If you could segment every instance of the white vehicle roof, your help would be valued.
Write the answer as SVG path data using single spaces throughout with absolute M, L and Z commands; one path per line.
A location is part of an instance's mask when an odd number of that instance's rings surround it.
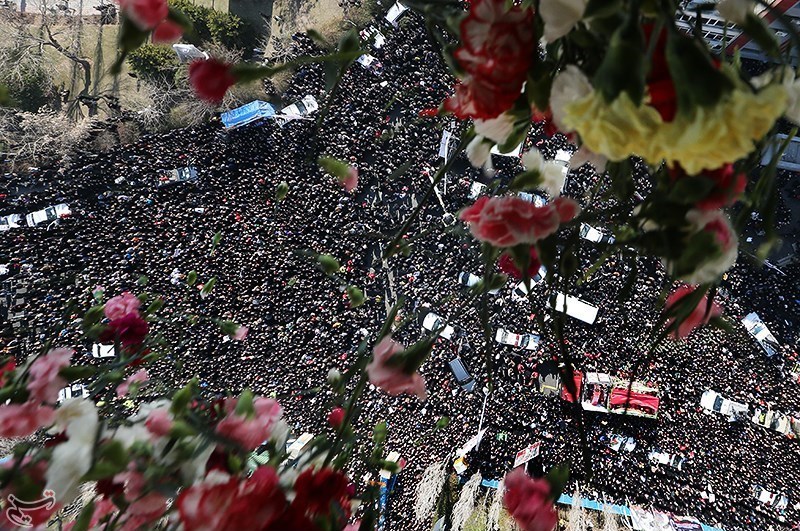
M 603 233 L 591 226 L 585 223 L 581 223 L 580 230 L 580 236 L 585 239 L 593 242 L 597 243 L 601 242 L 603 237 Z
M 395 26 L 397 26 L 397 21 L 404 12 L 409 9 L 400 2 L 395 2 L 390 8 L 386 14 L 385 19 L 390 23 Z
M 400 459 L 400 455 L 397 451 L 393 451 L 388 454 L 385 460 L 390 462 L 397 463 Z M 392 475 L 394 473 L 384 469 L 379 470 L 379 476 L 385 480 L 388 480 Z
M 11 214 L 6 216 L 0 217 L 0 231 L 8 230 L 11 228 L 19 228 L 22 220 L 22 216 L 18 214 Z
M 368 68 L 378 59 L 370 54 L 363 54 L 356 59 L 356 62 L 362 65 L 363 67 Z
M 515 157 L 519 158 L 521 155 L 523 147 L 523 143 L 520 143 L 517 147 L 512 149 L 508 151 L 501 151 L 497 145 L 493 146 L 490 150 L 491 155 L 492 154 L 511 157 Z
M 0 264 L 0 275 L 4 275 L 8 274 L 9 270 L 8 266 L 4 264 Z
M 57 219 L 63 215 L 68 215 L 72 212 L 67 204 L 62 203 L 48 207 L 44 209 L 27 214 L 25 217 L 27 224 L 32 227 L 37 225 L 46 221 L 52 221 Z
M 779 354 L 780 345 L 777 340 L 761 319 L 757 313 L 753 312 L 746 315 L 741 321 L 749 333 L 759 344 L 769 357 L 771 357 Z
M 361 31 L 361 35 L 362 39 L 369 42 L 373 47 L 377 49 L 381 49 L 385 45 L 386 39 L 384 35 L 376 28 L 373 26 L 369 26 Z
M 546 267 L 542 265 L 539 269 L 536 275 L 532 276 L 530 280 L 531 288 L 537 285 L 543 281 L 546 275 L 547 271 Z M 524 281 L 520 281 L 517 285 L 513 291 L 512 296 L 523 299 L 527 297 L 528 291 Z
M 461 272 L 458 277 L 459 283 L 463 285 L 471 288 L 478 284 L 482 279 L 482 278 L 472 273 L 468 272 Z M 489 294 L 496 295 L 499 293 L 499 289 L 493 289 L 488 292 Z
M 701 397 L 700 406 L 709 411 L 717 412 L 732 418 L 738 414 L 743 413 L 747 413 L 749 409 L 747 405 L 729 400 L 723 397 L 718 393 L 712 390 L 706 390 Z
M 575 297 L 556 292 L 554 299 L 550 306 L 557 311 L 563 312 L 566 304 L 566 314 L 572 317 L 582 321 L 588 324 L 593 324 L 597 318 L 598 308 L 591 305 Z
M 572 153 L 570 151 L 562 149 L 558 149 L 555 156 L 554 161 L 568 164 L 572 157 Z
M 429 331 L 433 331 L 441 326 L 445 326 L 439 331 L 439 336 L 451 340 L 455 333 L 455 329 L 445 321 L 438 315 L 432 312 L 430 312 L 424 316 L 422 327 Z
M 312 440 L 314 436 L 310 433 L 303 433 L 301 436 L 295 439 L 291 442 L 287 448 L 287 453 L 291 459 L 297 459 L 305 446 Z
M 300 100 L 286 107 L 279 112 L 282 114 L 292 116 L 305 116 L 313 113 L 318 110 L 319 106 L 315 98 L 311 95 L 307 95 Z
M 94 344 L 92 348 L 92 356 L 95 358 L 113 358 L 115 355 L 114 350 L 114 346 L 110 345 Z
M 605 373 L 591 372 L 587 372 L 585 375 L 585 384 L 593 384 L 612 385 L 613 379 L 610 375 Z
M 67 399 L 79 397 L 85 398 L 89 396 L 89 392 L 87 388 L 82 384 L 71 384 L 64 388 L 59 391 L 57 401 L 59 404 Z
M 537 350 L 540 340 L 538 334 L 519 334 L 511 332 L 502 328 L 498 328 L 495 337 L 496 342 L 517 347 L 522 347 L 527 350 Z
M 485 191 L 487 187 L 485 184 L 476 181 L 471 184 L 469 193 L 468 197 L 471 199 L 476 199 Z

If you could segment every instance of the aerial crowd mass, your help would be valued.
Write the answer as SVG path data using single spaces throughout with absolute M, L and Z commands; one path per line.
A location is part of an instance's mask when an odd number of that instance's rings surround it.
M 574 476 L 566 490 L 587 498 L 690 516 L 726 530 L 797 529 L 800 522 L 800 448 L 791 418 L 800 416 L 800 386 L 796 373 L 800 294 L 800 265 L 789 265 L 780 272 L 759 266 L 743 254 L 722 283 L 718 298 L 731 331 L 704 327 L 681 341 L 667 341 L 651 355 L 645 343 L 672 286 L 658 260 L 638 258 L 638 274 L 630 291 L 624 290 L 631 268 L 618 252 L 570 294 L 597 310 L 592 323 L 569 317 L 563 343 L 584 379 L 581 399 L 598 406 L 611 387 L 592 386 L 593 378 L 633 379 L 658 400 L 645 417 L 584 411 L 561 392 L 554 360 L 562 347 L 541 324 L 553 314 L 545 281 L 532 286 L 532 297 L 518 297 L 514 281 L 488 296 L 494 338 L 490 390 L 478 304 L 465 298 L 467 273 L 481 275 L 480 248 L 456 216 L 489 178 L 459 158 L 408 234 L 425 233 L 410 256 L 381 257 L 387 240 L 419 201 L 441 159 L 439 148 L 443 130 L 457 135 L 465 125 L 422 112 L 439 106 L 454 84 L 417 14 L 407 13 L 373 54 L 381 68 L 352 66 L 318 130 L 313 116 L 282 124 L 269 120 L 226 131 L 219 120 L 194 128 L 150 135 L 106 153 L 80 153 L 58 167 L 4 175 L 0 181 L 0 215 L 35 212 L 53 204 L 67 204 L 70 213 L 30 227 L 8 227 L 0 233 L 0 279 L 3 298 L 0 354 L 23 357 L 28 349 L 51 337 L 74 348 L 85 363 L 100 363 L 71 327 L 56 326 L 67 300 L 74 298 L 87 307 L 98 284 L 109 294 L 140 290 L 137 280 L 148 277 L 147 290 L 165 295 L 164 314 L 193 313 L 233 320 L 250 328 L 245 342 L 229 341 L 213 324 L 201 321 L 186 331 L 173 355 L 181 369 L 150 376 L 176 385 L 195 375 L 209 394 L 249 387 L 261 395 L 278 397 L 295 434 L 325 432 L 329 395 L 325 382 L 330 369 L 345 370 L 363 336 L 379 328 L 389 306 L 404 295 L 403 318 L 417 312 L 419 325 L 405 328 L 394 339 L 411 345 L 437 317 L 449 327 L 421 371 L 426 380 L 427 400 L 408 395 L 392 397 L 371 388 L 364 399 L 364 430 L 383 419 L 390 425 L 387 446 L 407 461 L 387 506 L 387 530 L 429 529 L 413 517 L 414 489 L 424 468 L 446 459 L 448 472 L 499 480 L 512 467 L 518 451 L 538 441 L 540 453 L 531 463 L 532 473 L 567 460 Z M 586 206 L 589 201 L 618 206 L 595 170 L 588 165 L 570 169 L 563 194 Z M 311 64 L 298 68 L 283 99 L 291 103 L 310 95 L 324 102 L 323 66 Z M 359 185 L 349 194 L 315 164 L 317 152 L 344 160 L 358 169 Z M 311 255 L 328 253 L 343 265 L 338 277 L 364 291 L 367 303 L 351 309 L 342 286 L 318 270 Z M 551 159 L 576 149 L 561 135 L 550 137 L 537 125 L 524 143 Z M 585 271 L 601 256 L 609 235 L 599 222 L 576 256 Z M 754 311 L 777 339 L 777 347 L 764 350 L 741 321 Z M 785 414 L 789 427 L 782 433 L 751 421 L 757 409 Z M 520 171 L 519 157 L 495 156 L 496 178 L 506 179 Z M 747 406 L 745 414 L 727 415 L 716 412 L 723 398 Z M 295 37 L 293 54 L 318 53 L 310 39 Z M 458 449 L 479 432 L 485 428 L 479 447 L 458 456 Z M 185 182 L 166 182 L 172 169 L 193 168 Z M 197 287 L 216 276 L 215 290 L 205 298 Z M 277 202 L 274 188 L 284 180 L 290 187 L 285 199 Z M 636 193 L 649 193 L 644 165 Z M 778 222 L 788 224 L 791 213 L 780 204 Z M 188 272 L 197 270 L 199 285 L 186 287 Z M 798 186 L 798 176 L 784 172 L 779 178 Z M 588 448 L 583 448 L 578 418 L 585 426 Z M 223 237 L 211 253 L 213 235 Z

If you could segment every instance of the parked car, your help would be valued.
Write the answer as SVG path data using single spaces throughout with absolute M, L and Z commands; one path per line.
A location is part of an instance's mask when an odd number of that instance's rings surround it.
M 605 233 L 585 223 L 581 223 L 579 234 L 582 238 L 596 243 L 609 244 L 613 244 L 615 240 L 614 236 Z
M 363 67 L 363 68 L 377 76 L 381 74 L 383 70 L 383 65 L 378 59 L 373 56 L 369 54 L 363 54 L 356 59 L 356 62 Z
M 59 404 L 66 400 L 79 397 L 86 398 L 90 395 L 89 390 L 82 384 L 74 383 L 60 390 L 58 394 L 57 403 Z
M 41 210 L 30 213 L 25 216 L 26 222 L 28 226 L 33 227 L 47 221 L 53 221 L 71 214 L 71 210 L 67 204 L 62 203 L 60 204 L 54 205 Z
M 537 285 L 544 280 L 547 270 L 545 266 L 540 266 L 539 270 L 535 275 L 531 277 L 530 282 L 530 286 L 533 287 Z M 513 292 L 513 296 L 520 298 L 527 298 L 528 292 L 524 281 L 521 281 L 515 288 Z
M 115 358 L 114 346 L 110 345 L 94 344 L 91 351 L 92 357 L 97 359 L 110 358 Z
M 442 317 L 432 312 L 428 312 L 423 318 L 422 327 L 429 331 L 439 330 L 439 336 L 448 339 L 452 339 L 456 335 L 456 331 L 453 326 L 449 325 Z
M 6 216 L 0 217 L 0 231 L 6 231 L 12 228 L 19 228 L 22 221 L 22 216 L 18 214 L 11 214 Z
M 315 98 L 311 95 L 307 95 L 300 100 L 284 108 L 280 112 L 280 114 L 292 116 L 298 116 L 303 117 L 311 114 L 318 110 L 319 106 Z
M 456 357 L 455 359 L 449 361 L 448 365 L 456 381 L 461 388 L 466 391 L 469 392 L 473 391 L 476 385 L 475 378 L 471 375 L 460 357 Z
M 513 333 L 502 328 L 498 328 L 495 337 L 496 342 L 503 344 L 528 350 L 537 350 L 540 340 L 539 334 L 519 334 Z
M 461 272 L 458 277 L 458 282 L 464 286 L 472 288 L 480 282 L 481 282 L 482 278 L 474 274 L 467 272 Z M 494 289 L 489 291 L 489 294 L 496 295 L 499 293 L 500 289 Z

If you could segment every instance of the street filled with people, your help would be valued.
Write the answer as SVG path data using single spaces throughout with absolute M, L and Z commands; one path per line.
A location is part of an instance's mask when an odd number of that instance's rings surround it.
M 250 328 L 245 342 L 229 341 L 212 322 L 201 319 L 166 338 L 177 346 L 154 379 L 178 386 L 194 375 L 209 395 L 248 388 L 261 395 L 278 397 L 295 434 L 324 432 L 332 395 L 326 380 L 331 368 L 344 372 L 356 358 L 359 342 L 378 332 L 391 306 L 403 295 L 402 318 L 417 316 L 393 337 L 407 346 L 428 334 L 421 325 L 425 312 L 434 312 L 455 329 L 451 337 L 438 339 L 430 359 L 421 368 L 429 392 L 425 402 L 412 395 L 389 396 L 372 387 L 366 392 L 357 431 L 366 436 L 377 421 L 388 422 L 387 450 L 398 452 L 408 462 L 388 503 L 388 529 L 429 529 L 413 520 L 415 481 L 430 464 L 447 460 L 449 472 L 457 450 L 485 427 L 479 448 L 466 453 L 463 481 L 479 471 L 484 479 L 501 479 L 522 447 L 542 442 L 532 473 L 568 461 L 574 476 L 566 490 L 587 498 L 655 508 L 730 530 L 795 529 L 800 525 L 800 448 L 798 440 L 741 418 L 729 419 L 699 406 L 703 391 L 713 390 L 730 400 L 800 418 L 800 386 L 795 371 L 800 320 L 800 265 L 765 268 L 743 251 L 716 294 L 730 331 L 706 326 L 683 340 L 649 344 L 666 296 L 675 287 L 658 260 L 616 250 L 586 281 L 566 291 L 598 309 L 593 325 L 568 316 L 561 342 L 548 325 L 557 316 L 548 303 L 552 287 L 538 282 L 527 297 L 514 296 L 515 281 L 485 297 L 492 334 L 489 354 L 481 320 L 482 300 L 458 282 L 461 272 L 483 275 L 480 246 L 457 219 L 458 211 L 471 203 L 472 183 L 492 181 L 460 156 L 406 233 L 413 252 L 382 258 L 388 242 L 421 200 L 438 166 L 441 132 L 461 133 L 466 125 L 422 111 L 438 107 L 454 85 L 420 18 L 408 12 L 397 27 L 381 26 L 387 42 L 371 52 L 383 65 L 380 73 L 352 65 L 326 111 L 283 124 L 270 120 L 226 131 L 219 120 L 194 128 L 149 135 L 107 153 L 81 153 L 57 167 L 3 175 L 0 216 L 66 203 L 71 213 L 51 223 L 0 231 L 0 280 L 6 300 L 0 352 L 21 359 L 46 341 L 77 349 L 75 363 L 94 363 L 88 344 L 79 344 L 79 326 L 62 312 L 72 298 L 86 310 L 98 285 L 111 297 L 123 291 L 162 293 L 165 317 L 187 314 L 228 319 Z M 564 360 L 565 352 L 577 370 L 639 381 L 659 390 L 658 418 L 588 412 L 557 394 L 543 392 L 540 375 Z M 608 181 L 586 165 L 571 169 L 563 192 L 586 208 L 629 206 L 651 191 L 645 166 L 639 167 L 636 194 L 625 204 L 610 196 Z M 283 100 L 290 104 L 308 95 L 326 103 L 324 66 L 312 63 L 297 69 Z M 322 154 L 344 160 L 358 169 L 359 186 L 350 194 L 315 163 Z M 779 342 L 779 355 L 768 357 L 740 320 L 755 311 Z M 564 136 L 549 136 L 536 124 L 525 143 L 552 160 L 559 150 L 575 151 Z M 493 342 L 496 329 L 540 336 L 535 350 Z M 582 240 L 576 252 L 580 270 L 586 271 L 602 256 L 605 243 Z M 495 179 L 507 180 L 522 170 L 518 157 L 494 156 Z M 332 255 L 343 266 L 334 279 L 319 270 L 313 257 L 320 253 Z M 459 385 L 448 363 L 458 357 L 475 383 L 469 391 Z M 368 300 L 361 307 L 350 308 L 344 285 L 360 286 Z M 164 176 L 179 168 L 195 168 L 196 179 L 168 184 Z M 788 497 L 787 507 L 770 507 L 754 488 Z M 650 461 L 651 450 L 682 458 L 680 468 Z M 308 37 L 294 38 L 294 54 L 320 53 Z M 777 214 L 781 229 L 791 231 L 791 210 L 781 201 Z M 634 439 L 631 451 L 611 444 L 618 437 Z M 279 202 L 274 189 L 285 180 L 289 193 Z M 215 289 L 206 296 L 200 289 L 215 276 Z M 199 282 L 189 287 L 185 279 L 196 270 Z M 757 234 L 757 219 L 744 230 Z

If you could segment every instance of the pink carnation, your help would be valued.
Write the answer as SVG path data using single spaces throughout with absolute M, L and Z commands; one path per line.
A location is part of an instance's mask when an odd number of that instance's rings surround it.
M 259 397 L 254 400 L 253 404 L 255 412 L 253 417 L 249 418 L 236 414 L 235 410 L 239 399 L 225 399 L 224 406 L 227 415 L 217 426 L 216 431 L 221 435 L 238 443 L 244 448 L 251 450 L 255 448 L 270 437 L 272 428 L 282 415 L 282 410 L 278 402 L 272 399 Z
M 239 326 L 236 330 L 230 337 L 234 340 L 241 341 L 246 338 L 249 331 L 249 327 Z
M 551 489 L 549 483 L 543 479 L 536 480 L 528 476 L 520 466 L 505 476 L 504 484 L 506 489 L 503 499 L 504 506 L 512 516 L 519 527 L 524 531 L 553 531 L 557 523 L 557 515 L 551 499 Z
M 347 176 L 341 179 L 340 183 L 344 188 L 348 192 L 352 192 L 358 185 L 358 169 L 352 166 L 349 166 Z
M 712 317 L 716 317 L 720 315 L 723 308 L 713 301 L 709 309 L 707 296 L 704 296 L 699 303 L 688 316 L 671 334 L 675 339 L 687 337 L 694 329 L 708 323 Z M 696 288 L 691 286 L 682 286 L 668 297 L 665 306 L 665 310 L 668 311 L 677 303 L 686 296 L 694 292 Z M 675 319 L 671 318 L 667 321 L 667 326 L 671 326 Z
M 145 426 L 149 432 L 157 437 L 163 437 L 168 435 L 173 425 L 173 421 L 168 409 L 166 408 L 157 408 L 150 412 L 145 422 Z
M 52 425 L 54 420 L 55 413 L 54 409 L 48 406 L 43 406 L 33 401 L 29 401 L 22 404 L 18 404 L 0 405 L 0 437 L 24 437 L 30 435 L 40 428 Z
M 179 40 L 183 34 L 183 29 L 180 25 L 168 20 L 164 20 L 154 30 L 152 37 L 154 43 L 173 43 Z
M 576 216 L 580 208 L 572 199 L 560 197 L 552 203 L 539 207 L 516 196 L 497 196 L 491 197 L 483 196 L 472 205 L 461 212 L 460 219 L 470 224 L 470 230 L 475 238 L 501 248 L 511 247 L 521 244 L 532 244 L 556 232 L 561 224 L 569 221 Z
M 65 348 L 56 348 L 49 351 L 43 356 L 36 359 L 30 366 L 27 388 L 32 399 L 38 402 L 52 403 L 56 401 L 59 390 L 66 386 L 67 382 L 59 374 L 60 370 L 69 365 L 73 350 Z
M 122 294 L 112 298 L 107 302 L 104 308 L 105 316 L 110 320 L 114 320 L 119 319 L 131 313 L 139 315 L 139 309 L 141 305 L 141 301 L 134 295 L 128 292 L 123 292 Z
M 116 387 L 116 393 L 118 397 L 124 396 L 129 391 L 131 384 L 138 383 L 143 383 L 149 380 L 149 375 L 145 369 L 141 369 L 129 377 Z
M 373 348 L 373 358 L 366 368 L 371 383 L 391 395 L 398 395 L 404 393 L 414 394 L 421 400 L 425 400 L 427 395 L 424 378 L 417 372 L 407 374 L 401 365 L 390 363 L 393 357 L 404 350 L 403 346 L 391 339 L 391 336 L 386 336 Z

